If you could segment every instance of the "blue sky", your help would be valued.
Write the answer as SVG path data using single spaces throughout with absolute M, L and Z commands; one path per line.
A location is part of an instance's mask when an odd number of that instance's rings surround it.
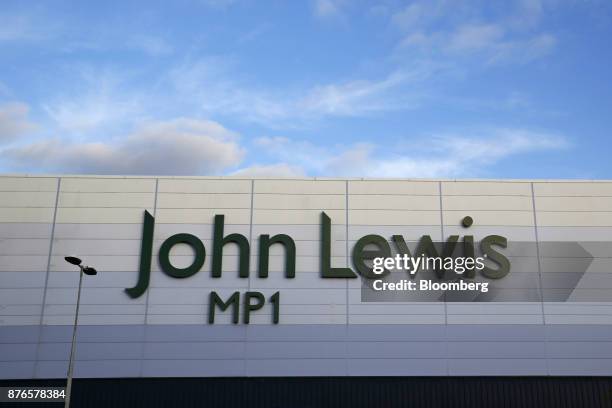
M 607 1 L 537 0 L 497 1 L 394 1 L 324 0 L 304 1 L 196 0 L 169 2 L 41 2 L 3 1 L 0 13 L 0 173 L 78 173 L 111 174 L 378 177 L 560 178 L 611 179 L 612 81 L 612 3 Z

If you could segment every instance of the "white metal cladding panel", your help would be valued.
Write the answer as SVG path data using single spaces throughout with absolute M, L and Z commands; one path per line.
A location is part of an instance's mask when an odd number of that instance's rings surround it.
M 13 177 L 9 178 L 0 179 L 0 327 L 18 327 L 38 329 L 41 317 L 46 274 L 57 193 L 58 178 L 37 178 L 25 179 Z M 20 341 L 0 346 L 0 370 L 14 372 L 13 376 L 30 377 L 36 357 L 37 333 L 31 333 L 26 339 L 31 340 L 23 345 Z
M 100 176 L 90 177 L 76 177 L 64 176 L 62 179 L 62 187 L 61 192 L 78 192 L 83 193 L 87 192 L 100 193 L 135 193 L 142 192 L 149 193 L 155 191 L 156 179 L 148 177 L 104 177 Z
M 598 182 L 596 183 L 534 183 L 535 205 L 539 237 L 540 241 L 578 241 L 594 258 L 570 298 L 576 301 L 578 297 L 587 298 L 595 293 L 599 299 L 608 297 L 612 301 L 612 245 L 604 244 L 612 241 L 612 182 Z M 612 302 L 589 302 L 580 301 L 563 303 L 543 302 L 544 318 L 547 324 L 612 324 Z M 554 278 L 562 272 L 573 273 L 571 265 L 582 260 L 570 257 L 563 253 L 548 254 L 544 251 L 542 255 L 543 264 L 542 273 L 544 290 L 554 290 L 556 286 Z M 603 246 L 596 241 L 604 242 Z
M 352 195 L 366 194 L 367 195 L 384 195 L 388 194 L 393 196 L 400 195 L 418 196 L 422 195 L 439 196 L 438 183 L 429 181 L 386 180 L 348 180 L 348 193 Z
M 359 278 L 348 282 L 349 286 L 349 324 L 446 324 L 445 306 L 443 303 L 431 302 L 372 303 L 365 303 L 361 301 L 361 283 Z M 435 197 L 435 204 L 437 209 L 437 224 L 418 228 L 401 225 L 379 227 L 372 225 L 355 228 L 351 223 L 348 227 L 349 239 L 349 248 L 352 248 L 358 239 L 365 235 L 372 234 L 381 235 L 387 239 L 393 255 L 397 253 L 395 246 L 389 238 L 393 235 L 402 235 L 409 246 L 413 247 L 423 234 L 431 235 L 433 240 L 439 241 L 441 237 L 441 232 L 439 206 L 439 197 Z M 379 311 L 393 309 L 393 313 L 379 313 Z M 352 197 L 349 195 L 349 209 L 351 209 Z M 379 211 L 384 213 L 384 209 Z
M 281 303 L 294 306 L 291 310 L 283 311 L 281 319 L 284 324 L 344 324 L 347 319 L 347 299 L 346 282 L 341 279 L 334 283 L 318 278 L 320 267 L 320 236 L 321 212 L 324 211 L 331 218 L 332 226 L 331 238 L 332 242 L 332 252 L 331 263 L 332 267 L 347 267 L 346 240 L 346 181 L 324 181 L 320 182 L 304 181 L 291 182 L 270 180 L 255 180 L 253 186 L 254 190 L 252 208 L 253 225 L 251 233 L 251 244 L 253 249 L 258 248 L 258 238 L 261 234 L 284 233 L 296 240 L 296 279 L 284 279 L 284 270 L 285 250 L 279 244 L 270 248 L 270 267 L 269 278 L 260 280 L 255 273 L 259 255 L 252 257 L 252 272 L 248 282 L 248 290 L 257 290 L 269 295 L 281 288 Z M 269 324 L 270 315 L 255 316 L 254 323 Z M 268 229 L 268 225 L 274 225 L 274 231 Z M 308 309 L 314 305 L 318 310 Z
M 593 183 L 586 182 L 582 183 L 534 183 L 534 189 L 536 205 L 536 213 L 539 227 L 605 227 L 612 227 L 612 207 L 609 202 L 612 195 L 612 182 L 603 182 Z
M 8 177 L 4 178 L 0 178 L 0 222 L 7 223 L 18 223 L 22 222 L 35 223 L 46 223 L 52 222 L 52 210 L 55 204 L 55 198 L 57 187 L 57 179 L 51 178 L 33 178 L 25 180 L 15 177 Z M 10 227 L 7 225 L 2 228 Z
M 43 324 L 66 325 L 74 320 L 78 272 L 62 258 L 69 254 L 77 254 L 87 263 L 106 273 L 101 273 L 93 279 L 84 278 L 82 302 L 83 311 L 78 318 L 84 324 L 144 324 L 144 307 L 137 307 L 145 301 L 140 299 L 132 301 L 123 292 L 129 277 L 135 282 L 138 267 L 141 230 L 144 210 L 154 212 L 156 193 L 156 180 L 140 178 L 99 178 L 63 177 L 60 184 L 53 247 L 50 259 L 43 317 Z M 124 305 L 124 313 L 117 313 L 117 305 Z
M 491 181 L 457 181 L 449 182 L 443 181 L 441 184 L 442 194 L 446 196 L 481 196 L 485 195 L 496 196 L 531 196 L 530 182 Z
M 0 177 L 0 223 L 0 350 L 0 378 L 64 377 L 79 274 L 62 260 L 67 253 L 77 253 L 102 272 L 96 277 L 85 279 L 81 309 L 77 376 L 296 375 L 409 375 L 573 374 L 612 375 L 609 341 L 612 335 L 612 302 L 525 303 L 361 303 L 358 280 L 323 280 L 319 278 L 320 213 L 323 209 L 332 219 L 332 266 L 347 266 L 354 241 L 367 234 L 402 234 L 411 246 L 424 233 L 438 239 L 452 234 L 482 236 L 503 233 L 510 241 L 535 242 L 537 237 L 541 241 L 594 241 L 581 244 L 595 257 L 585 276 L 585 290 L 611 291 L 609 251 L 598 243 L 612 240 L 612 228 L 608 222 L 611 183 L 533 182 L 534 203 L 531 182 L 360 180 L 249 180 L 208 178 L 62 177 L 55 228 L 53 223 L 57 177 Z M 209 292 L 214 289 L 222 296 L 249 289 L 260 290 L 267 295 L 281 291 L 281 325 L 270 325 L 270 305 L 252 316 L 252 326 L 231 325 L 229 313 L 218 314 L 216 326 L 206 325 Z M 198 235 L 208 250 L 203 270 L 187 280 L 172 279 L 160 271 L 155 256 L 165 238 L 182 231 Z M 250 279 L 237 277 L 237 248 L 231 243 L 224 248 L 223 278 L 210 277 L 213 215 L 225 214 L 225 234 L 236 232 L 245 235 L 251 243 Z M 281 246 L 272 246 L 269 279 L 257 278 L 258 235 L 287 233 L 297 242 L 297 278 L 284 279 L 284 252 Z M 151 282 L 148 292 L 139 299 L 129 299 L 122 290 L 136 283 L 144 209 L 156 216 Z M 517 284 L 537 274 L 537 254 L 522 252 L 523 257 L 511 258 Z M 174 265 L 183 267 L 192 261 L 191 249 L 179 245 L 171 251 Z M 475 224 L 468 231 L 459 225 L 463 215 L 472 215 Z M 38 326 L 43 295 L 46 299 L 42 326 Z M 53 254 L 48 252 L 53 230 Z M 554 258 L 548 266 L 565 260 Z
M 330 195 L 342 194 L 345 190 L 346 181 L 330 180 L 256 180 L 255 183 L 254 193 L 257 194 L 261 193 L 278 194 L 299 194 L 308 195 L 313 194 L 317 195 L 319 194 Z
M 579 196 L 584 197 L 608 197 L 612 196 L 612 182 L 608 181 L 594 182 L 542 182 L 536 181 L 534 184 L 534 189 L 536 197 L 544 197 L 548 196 L 557 197 Z
M 390 181 L 382 182 L 380 186 L 376 187 L 370 182 L 362 181 L 348 181 L 348 222 L 350 226 L 399 226 L 440 225 L 438 182 L 412 182 L 404 183 L 400 181 Z
M 39 325 L 41 317 L 46 275 L 57 194 L 58 178 L 32 178 L 0 177 L 0 326 L 17 325 Z M 2 360 L 26 360 L 35 358 L 34 350 L 28 346 L 19 350 L 4 349 Z
M 505 182 L 501 183 L 479 182 L 441 182 L 441 200 L 443 223 L 443 234 L 446 238 L 450 235 L 473 235 L 476 241 L 488 235 L 496 234 L 504 235 L 510 242 L 507 252 L 512 265 L 512 272 L 508 279 L 507 292 L 526 292 L 530 287 L 534 295 L 539 296 L 539 270 L 535 245 L 536 238 L 531 183 L 525 182 Z M 447 302 L 446 307 L 446 323 L 451 324 L 525 324 L 538 325 L 543 323 L 541 302 L 503 302 L 481 303 Z M 473 219 L 473 225 L 467 229 L 460 226 L 462 218 L 469 214 Z M 519 249 L 511 247 L 514 242 L 521 243 Z
M 220 179 L 200 178 L 188 179 L 190 178 L 160 178 L 158 191 L 161 193 L 197 193 L 220 194 L 250 194 L 251 190 L 251 180 L 242 180 L 227 178 Z
M 0 191 L 7 192 L 57 192 L 57 178 L 53 177 L 33 177 L 11 176 L 0 176 Z

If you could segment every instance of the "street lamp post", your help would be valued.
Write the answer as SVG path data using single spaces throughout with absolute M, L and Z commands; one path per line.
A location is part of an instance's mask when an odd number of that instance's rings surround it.
M 71 390 L 72 386 L 73 370 L 76 343 L 76 339 L 78 320 L 83 274 L 92 275 L 96 275 L 97 271 L 92 267 L 82 265 L 82 261 L 78 258 L 73 256 L 68 256 L 64 259 L 69 263 L 73 265 L 79 266 L 80 270 L 79 275 L 79 282 L 76 307 L 75 318 L 73 329 L 72 339 L 69 363 L 67 375 L 67 381 L 65 401 L 65 408 L 69 408 L 70 404 Z

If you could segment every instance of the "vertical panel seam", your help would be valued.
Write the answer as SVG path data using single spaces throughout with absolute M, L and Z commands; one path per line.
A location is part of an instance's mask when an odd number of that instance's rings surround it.
M 545 351 L 545 357 L 546 371 L 547 375 L 550 375 L 548 352 L 548 336 L 546 330 L 546 321 L 544 303 L 544 298 L 542 278 L 540 253 L 539 240 L 537 217 L 536 208 L 534 187 L 534 183 L 532 182 L 530 183 L 531 191 L 532 205 L 534 228 L 536 247 L 537 264 L 538 268 L 539 288 L 541 299 L 541 307 L 543 331 Z
M 348 185 L 349 181 L 345 179 L 345 252 L 346 266 L 348 269 L 349 265 L 349 215 L 348 213 L 349 209 L 348 205 L 349 201 L 348 196 Z M 345 299 L 346 303 L 345 312 L 346 316 L 345 323 L 347 326 L 349 323 L 349 281 L 350 280 L 346 279 L 346 293 Z
M 251 186 L 250 209 L 250 213 L 249 232 L 250 254 L 251 259 L 255 253 L 252 234 L 253 230 L 253 224 L 254 202 L 254 187 L 255 179 L 251 179 Z M 248 290 L 252 289 L 251 288 L 251 276 L 250 269 L 257 269 L 252 267 L 251 263 L 249 269 L 248 286 Z
M 446 293 L 444 293 L 443 302 L 444 307 L 445 327 L 445 353 L 446 357 L 445 361 L 446 371 L 447 376 L 451 375 L 450 374 L 449 359 L 450 357 L 448 351 L 448 345 L 449 341 L 448 336 L 448 318 L 446 297 Z M 443 245 L 445 240 L 444 237 L 444 222 L 443 211 L 442 188 L 442 182 L 438 181 L 439 202 L 440 220 L 441 244 Z
M 345 311 L 346 316 L 345 319 L 345 337 L 344 341 L 345 363 L 345 375 L 349 376 L 349 358 L 348 354 L 349 318 L 349 279 L 345 279 L 346 283 L 346 289 L 345 300 L 346 304 Z M 345 180 L 345 253 L 346 267 L 349 268 L 349 207 L 348 188 L 349 180 Z
M 140 360 L 139 375 L 141 377 L 143 377 L 144 369 L 145 351 L 147 336 L 147 331 L 149 300 L 150 288 L 146 291 L 145 300 L 145 309 L 143 329 L 143 336 L 141 354 Z M 156 217 L 157 204 L 158 198 L 158 190 L 159 178 L 155 178 L 154 204 L 153 207 L 153 217 Z M 155 237 L 155 231 L 154 233 L 153 240 Z
M 156 217 L 157 204 L 158 196 L 158 188 L 159 178 L 156 178 L 155 181 L 154 205 L 153 208 L 153 216 Z M 146 296 L 145 299 L 145 308 L 144 325 L 147 326 L 148 314 L 149 298 L 150 290 L 147 290 Z
M 444 237 L 444 225 L 442 197 L 442 186 L 441 181 L 438 181 L 439 201 L 440 221 L 441 243 L 443 244 L 445 240 Z M 444 301 L 445 321 L 445 325 L 448 325 L 447 316 L 446 292 L 444 293 Z
M 250 213 L 249 226 L 249 238 L 250 252 L 249 256 L 252 260 L 255 257 L 251 256 L 256 252 L 253 250 L 255 247 L 252 237 L 253 227 L 254 201 L 254 191 L 255 181 L 254 177 L 251 181 Z M 248 337 L 248 331 L 249 325 L 243 328 L 244 332 L 243 355 L 243 369 L 244 377 L 247 377 L 248 371 L 248 367 L 247 344 L 249 340 Z M 249 273 L 247 281 L 248 291 L 252 290 L 251 289 L 251 276 L 250 269 L 258 269 L 256 268 L 252 268 L 252 264 L 249 267 Z
M 36 354 L 36 360 L 33 368 L 34 372 L 32 378 L 36 378 L 36 373 L 38 368 L 41 343 L 46 300 L 50 270 L 51 257 L 52 257 L 55 228 L 58 205 L 61 182 L 61 177 L 58 177 L 56 187 L 56 193 L 53 217 L 52 222 L 48 255 L 43 293 L 41 308 L 41 311 L 38 329 L 38 336 Z

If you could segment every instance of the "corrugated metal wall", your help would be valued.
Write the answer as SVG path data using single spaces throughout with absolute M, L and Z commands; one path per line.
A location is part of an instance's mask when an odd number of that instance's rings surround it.
M 321 210 L 332 218 L 332 265 L 347 266 L 354 241 L 369 233 L 384 235 L 401 234 L 410 242 L 427 233 L 436 239 L 463 232 L 458 222 L 468 213 L 476 220 L 469 232 L 478 237 L 501 232 L 513 241 L 612 241 L 612 182 L 351 180 L 111 177 L 1 177 L 0 185 L 0 378 L 57 378 L 65 376 L 78 278 L 77 272 L 62 260 L 66 254 L 77 254 L 100 271 L 98 277 L 85 279 L 81 310 L 76 376 L 87 377 L 192 376 L 457 375 L 612 375 L 612 301 L 562 303 L 540 302 L 464 303 L 437 302 L 361 303 L 359 281 L 325 280 L 319 277 L 319 228 Z M 122 290 L 136 283 L 143 213 L 145 209 L 155 215 L 154 257 L 164 239 L 182 231 L 199 236 L 206 246 L 208 255 L 202 271 L 187 280 L 174 279 L 161 272 L 154 261 L 150 289 L 139 299 L 130 299 Z M 254 315 L 251 326 L 230 326 L 229 314 L 219 317 L 216 326 L 206 325 L 208 294 L 213 289 L 222 295 L 252 289 L 269 294 L 281 290 L 281 325 L 271 326 L 269 306 Z M 250 238 L 252 249 L 250 279 L 237 278 L 237 251 L 232 245 L 225 247 L 223 279 L 210 278 L 213 215 L 225 214 L 225 233 L 238 232 Z M 269 279 L 257 278 L 256 238 L 263 233 L 287 233 L 297 241 L 297 279 L 283 278 L 283 249 L 272 247 Z M 582 290 L 612 295 L 612 257 L 600 248 L 586 275 Z M 542 269 L 534 253 L 513 259 L 513 272 L 541 276 L 545 288 L 549 271 Z M 190 249 L 176 247 L 172 262 L 179 267 L 191 263 Z

